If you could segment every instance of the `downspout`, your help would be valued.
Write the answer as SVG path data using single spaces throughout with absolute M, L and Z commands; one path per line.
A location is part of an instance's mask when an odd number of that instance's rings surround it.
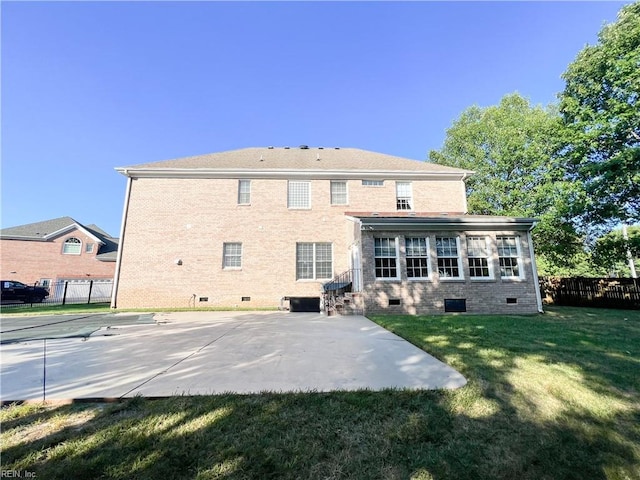
M 463 191 L 464 193 L 463 198 L 463 202 L 464 206 L 463 211 L 465 215 L 468 213 L 468 207 L 466 189 L 466 184 L 465 180 L 470 176 L 466 173 L 464 173 L 461 179 L 461 180 L 463 184 Z
M 362 249 L 361 228 L 362 224 L 361 220 L 355 217 L 347 216 L 346 219 L 354 223 L 354 232 L 357 232 L 353 236 L 352 242 L 350 246 L 350 262 L 353 273 L 353 279 L 352 277 L 353 286 L 356 292 L 363 292 L 362 277 Z M 353 262 L 354 258 L 352 249 L 354 246 L 358 249 L 357 264 Z
M 533 274 L 533 279 L 535 286 L 536 295 L 538 310 L 539 313 L 544 313 L 542 302 L 542 297 L 541 297 L 539 280 L 536 261 L 535 262 L 535 257 L 533 244 L 531 230 L 535 227 L 536 223 L 534 222 L 533 224 L 527 232 L 527 238 L 529 246 L 529 251 L 531 262 Z
M 125 168 L 124 173 L 128 179 L 126 188 L 125 199 L 123 209 L 122 220 L 120 232 L 120 236 L 117 253 L 116 265 L 111 302 L 111 309 L 117 309 L 117 295 L 118 291 L 121 267 L 122 255 L 124 247 L 124 238 L 126 227 L 128 212 L 131 191 L 132 179 L 129 175 L 127 170 Z

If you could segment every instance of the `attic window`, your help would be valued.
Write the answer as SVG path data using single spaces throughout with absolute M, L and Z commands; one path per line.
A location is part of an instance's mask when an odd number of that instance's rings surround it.
M 64 241 L 62 253 L 66 254 L 81 255 L 82 244 L 81 240 L 74 237 L 71 237 Z
M 380 187 L 384 186 L 384 180 L 362 180 L 362 184 L 363 186 L 374 187 Z
M 94 249 L 94 244 L 92 243 L 87 243 L 85 246 L 85 253 L 93 253 Z

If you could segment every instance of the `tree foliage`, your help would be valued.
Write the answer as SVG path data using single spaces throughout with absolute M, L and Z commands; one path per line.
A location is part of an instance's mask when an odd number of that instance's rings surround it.
M 585 47 L 563 75 L 566 85 L 560 96 L 560 111 L 567 127 L 566 152 L 572 176 L 584 182 L 587 194 L 578 206 L 584 214 L 584 221 L 592 223 L 626 221 L 631 223 L 640 221 L 640 2 L 623 7 L 619 13 L 617 21 L 604 27 L 601 31 L 597 45 Z
M 559 133 L 563 124 L 556 110 L 531 106 L 528 100 L 517 94 L 504 96 L 499 105 L 485 108 L 473 106 L 464 111 L 449 129 L 441 151 L 431 151 L 429 157 L 432 162 L 476 171 L 467 181 L 468 211 L 472 214 L 503 215 L 540 218 L 540 222 L 534 231 L 534 239 L 538 253 L 546 257 L 546 263 L 551 267 L 568 267 L 581 245 L 571 221 L 571 206 L 579 192 L 574 183 L 565 181 L 565 171 L 557 155 L 563 145 L 563 138 Z
M 606 234 L 596 240 L 593 255 L 594 263 L 610 272 L 615 271 L 620 276 L 629 276 L 630 272 L 627 259 L 627 252 L 630 252 L 636 263 L 640 256 L 640 226 L 633 226 L 628 228 L 628 232 L 627 239 L 624 238 L 621 229 L 617 229 Z

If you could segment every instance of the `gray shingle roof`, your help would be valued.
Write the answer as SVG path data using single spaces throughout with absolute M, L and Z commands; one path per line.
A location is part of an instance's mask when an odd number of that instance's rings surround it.
M 59 218 L 28 224 L 7 228 L 0 230 L 0 237 L 25 237 L 25 239 L 29 239 L 36 240 L 41 239 L 50 234 L 63 229 L 77 222 L 71 217 L 66 216 Z
M 364 150 L 354 148 L 292 147 L 254 147 L 163 161 L 134 165 L 122 168 L 139 169 L 260 169 L 287 170 L 351 170 L 388 171 L 460 173 L 472 173 L 466 170 Z

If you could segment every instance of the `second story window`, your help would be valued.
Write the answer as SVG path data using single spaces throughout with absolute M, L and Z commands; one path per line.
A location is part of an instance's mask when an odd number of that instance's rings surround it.
M 239 180 L 238 185 L 238 204 L 243 205 L 247 205 L 251 203 L 251 180 Z
M 81 254 L 82 242 L 78 239 L 74 237 L 69 237 L 71 238 L 66 239 L 63 245 L 62 254 L 70 254 L 79 255 Z
M 288 181 L 288 208 L 293 209 L 307 209 L 311 208 L 310 191 L 310 181 Z
M 347 181 L 331 181 L 331 205 L 347 205 Z
M 94 244 L 92 243 L 87 243 L 85 246 L 85 253 L 93 253 L 94 249 Z
M 412 191 L 411 182 L 396 182 L 396 190 L 397 206 L 397 210 L 412 210 L 413 206 Z

